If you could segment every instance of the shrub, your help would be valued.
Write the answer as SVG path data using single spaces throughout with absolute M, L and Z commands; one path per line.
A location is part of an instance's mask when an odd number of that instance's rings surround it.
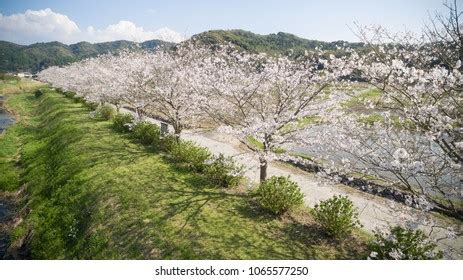
M 178 163 L 182 163 L 186 165 L 189 169 L 198 172 L 203 172 L 206 166 L 206 162 L 210 157 L 209 151 L 205 148 L 197 146 L 193 142 L 189 141 L 181 141 L 176 144 L 174 144 L 170 152 L 173 160 Z
M 99 108 L 99 104 L 94 102 L 90 102 L 85 100 L 83 103 L 83 105 L 90 109 L 95 111 Z M 96 111 L 95 114 L 96 116 Z
M 75 103 L 85 103 L 85 101 L 84 97 L 76 95 L 75 94 L 73 98 L 72 98 Z
M 95 113 L 95 117 L 100 118 L 105 120 L 109 120 L 113 118 L 116 113 L 115 109 L 110 105 L 108 103 L 97 108 Z
M 118 113 L 120 114 L 116 114 L 113 119 L 113 128 L 117 131 L 122 132 L 126 132 L 130 131 L 130 124 L 134 121 L 134 117 L 131 114 L 127 113 L 122 114 Z
M 257 198 L 262 207 L 278 215 L 303 204 L 303 196 L 297 183 L 293 182 L 287 177 L 279 176 L 281 177 L 273 176 L 260 184 L 257 190 Z
M 169 134 L 162 137 L 161 138 L 160 145 L 160 149 L 166 152 L 171 152 L 175 145 L 177 145 L 178 141 L 176 137 L 173 135 Z
M 336 238 L 348 236 L 354 228 L 361 225 L 358 219 L 358 213 L 356 208 L 347 196 L 333 196 L 335 197 L 322 201 L 314 207 L 314 215 L 315 219 L 324 229 L 328 235 Z
M 243 167 L 236 164 L 234 160 L 230 157 L 226 157 L 222 154 L 217 155 L 219 156 L 214 156 L 210 161 L 210 163 L 206 166 L 205 171 L 206 176 L 211 183 L 220 187 L 233 187 L 237 186 L 243 177 Z
M 160 130 L 158 126 L 157 125 L 146 122 L 140 122 L 133 126 L 132 131 L 132 137 L 137 140 L 141 142 L 142 144 L 149 145 L 158 144 L 160 139 Z
M 392 260 L 396 259 L 407 260 L 423 260 L 440 259 L 444 256 L 441 251 L 435 251 L 437 245 L 429 240 L 422 230 L 418 230 L 406 229 L 399 226 L 391 228 L 390 233 L 385 234 L 378 231 L 374 232 L 375 240 L 370 245 L 371 253 L 369 259 L 386 260 Z
M 44 91 L 42 89 L 38 89 L 34 91 L 34 95 L 36 98 L 40 98 L 44 93 Z
M 65 92 L 61 90 L 61 91 L 66 97 L 70 98 L 74 98 L 76 95 L 74 92 L 66 91 Z

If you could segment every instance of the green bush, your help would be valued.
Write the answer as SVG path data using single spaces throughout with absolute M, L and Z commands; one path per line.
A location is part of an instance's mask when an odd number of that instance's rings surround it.
M 268 210 L 277 215 L 281 214 L 289 210 L 297 207 L 303 204 L 303 196 L 298 185 L 287 177 L 279 176 L 273 176 L 260 184 L 257 190 L 257 198 L 262 207 Z
M 177 145 L 178 141 L 176 137 L 173 135 L 169 134 L 161 137 L 160 145 L 160 149 L 166 152 L 171 152 L 175 145 Z
M 81 96 L 76 95 L 73 97 L 72 98 L 75 103 L 83 103 L 83 104 L 85 103 L 85 99 Z
M 222 153 L 217 156 L 212 157 L 209 164 L 205 167 L 205 174 L 209 181 L 213 184 L 220 187 L 234 187 L 239 184 L 243 177 L 243 167 L 236 164 L 234 160 L 230 157 L 225 157 Z
M 95 111 L 99 108 L 99 104 L 94 102 L 90 102 L 85 100 L 83 103 L 83 105 L 90 109 L 90 110 L 94 110 Z
M 322 201 L 314 207 L 314 215 L 315 219 L 324 229 L 326 233 L 330 236 L 338 238 L 348 236 L 354 228 L 361 225 L 358 216 L 358 211 L 350 199 L 346 196 L 333 196 L 332 198 Z
M 130 126 L 133 122 L 134 121 L 134 117 L 131 114 L 127 113 L 118 113 L 120 114 L 116 114 L 113 119 L 113 127 L 116 131 L 123 132 L 129 132 L 131 127 Z
M 435 251 L 437 245 L 429 240 L 422 230 L 416 230 L 406 229 L 399 226 L 391 228 L 390 233 L 386 234 L 376 231 L 375 233 L 375 239 L 370 245 L 371 253 L 369 259 L 386 260 L 392 260 L 396 259 L 409 260 L 423 260 L 440 259 L 444 256 L 441 251 Z
M 158 126 L 157 125 L 146 122 L 138 122 L 132 129 L 132 137 L 137 140 L 146 145 L 155 145 L 159 143 L 160 139 L 160 130 Z
M 100 118 L 105 120 L 109 120 L 113 118 L 115 116 L 116 112 L 114 108 L 110 105 L 109 104 L 105 104 L 105 105 L 100 106 L 96 109 L 95 113 L 95 117 Z
M 181 141 L 175 144 L 174 144 L 170 152 L 172 158 L 175 162 L 185 164 L 188 169 L 198 172 L 203 172 L 206 166 L 206 162 L 211 156 L 207 149 L 196 145 L 190 141 Z
M 76 95 L 74 92 L 66 91 L 65 92 L 61 90 L 61 91 L 64 95 L 65 96 L 69 98 L 74 98 Z
M 36 98 L 40 98 L 44 93 L 44 91 L 42 89 L 38 89 L 34 91 L 34 95 Z

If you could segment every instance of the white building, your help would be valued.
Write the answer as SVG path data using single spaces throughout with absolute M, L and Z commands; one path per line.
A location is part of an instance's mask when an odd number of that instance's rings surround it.
M 15 75 L 18 77 L 23 78 L 31 78 L 34 76 L 31 73 L 27 72 L 19 72 Z

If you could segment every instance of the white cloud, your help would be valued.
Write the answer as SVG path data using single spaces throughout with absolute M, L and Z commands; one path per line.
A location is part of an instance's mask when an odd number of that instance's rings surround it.
M 137 25 L 132 22 L 122 20 L 115 24 L 110 25 L 103 29 L 96 29 L 92 26 L 87 27 L 83 32 L 76 23 L 63 14 L 57 13 L 48 8 L 36 11 L 28 10 L 24 13 L 13 14 L 8 16 L 0 15 L 0 39 L 21 43 L 31 43 L 39 41 L 49 41 L 56 40 L 65 43 L 74 43 L 79 41 L 100 42 L 118 40 L 130 40 L 139 42 L 154 39 L 158 39 L 173 42 L 179 42 L 187 39 L 179 33 L 168 28 L 164 27 L 154 31 L 146 30 L 142 27 Z
M 47 8 L 47 9 L 35 11 L 31 10 L 28 10 L 24 13 L 15 14 L 8 16 L 0 15 L 0 34 L 3 40 L 9 40 L 22 41 L 29 38 L 33 41 L 43 38 L 43 40 L 55 40 L 59 39 L 66 42 L 81 35 L 81 32 L 76 23 L 71 20 L 65 15 L 53 12 L 52 10 Z
M 143 27 L 136 26 L 133 22 L 127 21 L 120 21 L 116 24 L 110 25 L 102 30 L 96 30 L 91 26 L 87 28 L 87 34 L 91 41 L 101 41 L 124 40 L 122 39 L 140 42 L 153 39 L 158 39 L 177 43 L 182 41 L 186 39 L 180 34 L 166 27 L 153 31 L 144 30 Z

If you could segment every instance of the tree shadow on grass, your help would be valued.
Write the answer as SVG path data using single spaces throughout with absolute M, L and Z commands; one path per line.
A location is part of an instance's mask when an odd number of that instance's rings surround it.
M 364 254 L 366 247 L 366 243 L 360 240 L 352 234 L 344 238 L 334 238 L 326 234 L 322 227 L 313 221 L 304 223 L 296 220 L 289 215 L 289 220 L 284 229 L 285 235 L 291 240 L 299 242 L 308 246 L 322 246 L 326 250 L 330 250 L 332 253 L 332 257 L 336 259 L 357 259 Z
M 78 176 L 85 170 L 99 166 L 106 172 L 113 172 L 108 166 L 129 165 L 159 152 L 153 147 L 133 144 L 133 140 L 126 134 L 121 134 L 119 139 L 110 136 L 114 134 L 106 128 L 110 124 L 101 124 L 102 129 L 92 129 L 90 136 L 86 130 L 90 119 L 74 115 L 89 111 L 72 103 L 65 107 L 51 104 L 47 114 L 40 116 L 41 122 L 29 131 L 44 143 L 33 153 L 42 157 L 29 160 L 41 166 L 50 180 L 43 187 L 48 193 L 43 194 L 62 215 L 53 216 L 53 225 L 64 233 L 73 223 L 68 214 L 76 220 L 78 230 L 76 239 L 63 237 L 69 250 L 66 257 L 88 258 L 114 250 L 119 258 L 210 258 L 225 259 L 230 258 L 293 259 L 306 258 L 311 259 L 320 258 L 317 246 L 345 246 L 329 243 L 317 227 L 311 224 L 301 224 L 297 222 L 275 222 L 275 216 L 263 210 L 246 195 L 225 192 L 221 189 L 214 189 L 204 177 L 171 163 L 165 156 L 159 156 L 161 168 L 152 170 L 151 180 L 149 187 L 143 185 L 146 181 L 139 183 L 123 181 L 129 184 L 127 189 L 105 187 L 111 181 L 104 181 L 106 174 L 97 172 L 89 176 Z M 98 235 L 91 226 L 98 222 L 105 223 L 102 241 L 98 246 L 93 245 Z M 96 217 L 98 210 L 113 217 L 106 217 L 107 222 Z M 107 203 L 104 212 L 99 203 Z M 143 216 L 149 216 L 148 222 L 144 222 Z M 99 180 L 99 184 L 94 186 L 91 182 Z M 129 193 L 142 190 L 143 194 Z M 243 222 L 252 229 L 242 227 Z M 344 253 L 340 253 L 339 258 L 345 258 Z M 354 252 L 348 246 L 347 253 Z M 115 174 L 114 179 L 124 175 Z M 112 194 L 104 194 L 108 189 Z

